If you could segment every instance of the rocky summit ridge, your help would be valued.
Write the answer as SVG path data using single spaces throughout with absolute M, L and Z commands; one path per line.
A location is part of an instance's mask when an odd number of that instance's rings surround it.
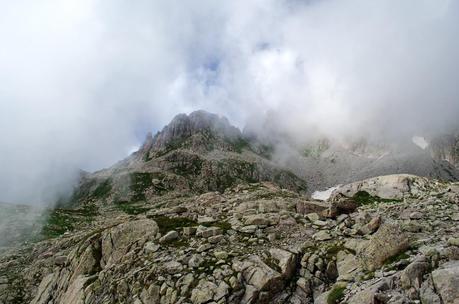
M 139 150 L 126 159 L 111 168 L 92 174 L 90 178 L 101 178 L 135 172 L 144 172 L 156 177 L 164 182 L 163 188 L 169 191 L 191 191 L 195 192 L 212 191 L 223 191 L 226 187 L 237 184 L 239 182 L 272 181 L 294 191 L 307 191 L 306 182 L 299 177 L 277 164 L 261 153 L 255 151 L 248 140 L 241 133 L 238 129 L 230 124 L 227 119 L 204 111 L 197 111 L 188 115 L 182 114 L 178 115 L 166 126 L 154 136 L 148 134 L 146 140 Z
M 421 303 L 456 304 L 459 300 L 459 183 L 407 174 L 392 174 L 354 181 L 336 188 L 325 201 L 313 200 L 306 194 L 308 185 L 305 180 L 272 160 L 259 145 L 248 140 L 225 119 L 205 112 L 198 112 L 188 115 L 179 115 L 159 133 L 149 136 L 140 150 L 111 167 L 94 173 L 83 174 L 72 196 L 61 199 L 56 208 L 49 210 L 39 233 L 29 240 L 0 251 L 0 303 L 67 304 L 120 303 L 150 304 L 181 303 L 198 304 L 223 303 L 278 303 L 307 304 Z

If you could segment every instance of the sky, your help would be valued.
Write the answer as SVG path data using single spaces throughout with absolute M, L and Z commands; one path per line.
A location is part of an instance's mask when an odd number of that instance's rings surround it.
M 90 171 L 109 166 L 125 156 L 140 144 L 148 131 L 157 131 L 178 113 L 202 109 L 224 115 L 240 128 L 247 126 L 260 133 L 282 130 L 301 140 L 323 136 L 341 138 L 352 136 L 384 137 L 411 136 L 445 131 L 457 126 L 459 110 L 459 2 L 447 0 L 303 0 L 166 1 L 78 0 L 20 0 L 12 1 L 0 0 L 0 201 L 37 204 L 48 201 L 68 190 L 79 168 Z

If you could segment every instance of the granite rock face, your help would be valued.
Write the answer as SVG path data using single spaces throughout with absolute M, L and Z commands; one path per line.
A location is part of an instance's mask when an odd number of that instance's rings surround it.
M 402 199 L 406 196 L 410 196 L 423 187 L 424 181 L 423 179 L 412 175 L 397 174 L 393 175 L 381 176 L 357 182 L 355 182 L 339 188 L 332 193 L 332 198 L 341 195 L 348 197 L 352 197 L 360 191 L 364 191 L 375 197 L 378 197 L 383 199 L 387 198 L 394 199 Z
M 429 149 L 432 155 L 435 159 L 447 161 L 457 167 L 459 167 L 459 134 L 458 133 L 454 134 L 449 134 L 437 137 L 432 140 L 429 146 Z
M 206 135 L 213 139 L 226 139 L 229 143 L 234 142 L 241 138 L 242 134 L 238 129 L 231 125 L 227 119 L 214 114 L 203 111 L 197 111 L 190 114 L 191 115 L 181 114 L 177 115 L 163 130 L 157 133 L 152 140 L 153 141 L 152 148 L 155 151 L 161 151 L 178 144 L 194 136 L 191 148 L 200 148 L 207 146 L 202 144 L 207 140 Z
M 436 270 L 432 272 L 432 278 L 434 286 L 443 302 L 444 303 L 450 303 L 454 304 L 459 303 L 459 288 L 458 290 L 459 282 L 459 261 L 451 261 L 443 265 Z
M 406 233 L 401 228 L 399 224 L 395 223 L 384 223 L 372 236 L 368 242 L 365 249 L 362 253 L 362 259 L 367 268 L 372 271 L 382 266 L 386 260 L 403 252 L 410 247 L 409 239 Z

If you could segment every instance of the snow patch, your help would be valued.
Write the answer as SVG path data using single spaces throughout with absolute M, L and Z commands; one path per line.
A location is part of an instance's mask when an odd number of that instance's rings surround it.
M 418 136 L 413 136 L 412 138 L 412 142 L 421 148 L 421 149 L 425 150 L 429 145 L 429 144 L 424 137 Z
M 335 186 L 323 191 L 316 191 L 311 195 L 312 199 L 325 201 L 326 200 L 331 197 L 332 192 L 340 187 L 342 185 L 339 185 Z

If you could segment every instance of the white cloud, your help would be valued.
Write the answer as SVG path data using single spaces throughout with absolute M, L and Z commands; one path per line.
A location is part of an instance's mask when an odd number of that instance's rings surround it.
M 279 127 L 301 138 L 323 134 L 336 136 L 385 134 L 385 136 L 421 134 L 426 131 L 439 130 L 457 123 L 459 87 L 455 84 L 459 78 L 459 4 L 444 0 L 404 1 L 324 0 L 320 1 L 264 0 L 217 2 L 209 0 L 197 1 L 136 1 L 40 0 L 0 1 L 0 200 L 24 202 L 48 200 L 57 186 L 71 178 L 74 168 L 94 169 L 109 165 L 122 157 L 130 147 L 137 145 L 146 131 L 161 128 L 175 113 L 202 108 L 226 115 L 242 127 L 249 120 L 260 127 L 266 114 Z

